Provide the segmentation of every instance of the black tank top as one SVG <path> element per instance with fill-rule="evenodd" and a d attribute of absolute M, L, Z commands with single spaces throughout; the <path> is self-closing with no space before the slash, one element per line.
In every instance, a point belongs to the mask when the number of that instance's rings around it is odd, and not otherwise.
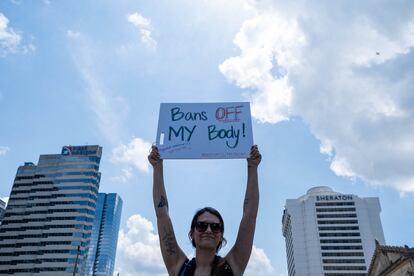
<path fill-rule="evenodd" d="M 178 275 L 181 276 L 194 276 L 195 271 L 196 267 L 196 263 L 195 258 L 191 259 L 192 260 L 186 259 L 186 260 L 183 264 Z M 225 260 L 223 265 L 220 265 L 220 267 L 216 267 L 214 273 L 213 271 L 212 276 L 233 276 L 233 273 L 231 268 L 227 261 Z M 217 256 L 215 256 L 215 258 L 214 263 L 218 264 L 222 259 L 221 257 Z M 214 271 L 214 266 L 213 269 Z"/>

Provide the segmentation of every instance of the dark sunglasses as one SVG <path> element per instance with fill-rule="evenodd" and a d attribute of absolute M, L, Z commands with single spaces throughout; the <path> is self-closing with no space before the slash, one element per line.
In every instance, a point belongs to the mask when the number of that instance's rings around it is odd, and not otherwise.
<path fill-rule="evenodd" d="M 195 227 L 197 231 L 201 232 L 205 232 L 207 229 L 209 225 L 211 230 L 211 231 L 215 233 L 223 232 L 222 231 L 222 225 L 219 223 L 213 223 L 203 222 L 199 221 L 198 223 L 197 221 Z"/>

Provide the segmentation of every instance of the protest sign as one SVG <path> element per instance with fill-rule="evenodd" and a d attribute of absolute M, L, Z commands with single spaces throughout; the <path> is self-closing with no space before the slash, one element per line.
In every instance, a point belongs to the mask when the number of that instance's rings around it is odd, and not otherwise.
<path fill-rule="evenodd" d="M 251 147 L 253 143 L 250 108 L 249 102 L 228 102 L 226 103 L 161 103 L 160 108 L 159 119 L 156 142 L 158 148 L 162 159 L 224 159 L 245 158 L 249 157 Z"/>

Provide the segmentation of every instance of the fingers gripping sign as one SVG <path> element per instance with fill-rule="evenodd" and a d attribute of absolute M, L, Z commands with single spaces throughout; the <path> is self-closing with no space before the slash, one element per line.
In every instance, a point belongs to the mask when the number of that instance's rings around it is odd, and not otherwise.
<path fill-rule="evenodd" d="M 158 165 L 162 164 L 163 159 L 162 161 L 158 148 L 156 147 L 158 146 L 152 145 L 150 155 L 149 153 L 148 159 L 151 165 L 154 167 Z"/>
<path fill-rule="evenodd" d="M 261 155 L 258 149 L 258 147 L 257 145 L 253 145 L 251 148 L 250 152 L 250 156 L 251 157 L 247 158 L 248 166 L 251 167 L 256 167 L 260 164 L 262 156 Z"/>

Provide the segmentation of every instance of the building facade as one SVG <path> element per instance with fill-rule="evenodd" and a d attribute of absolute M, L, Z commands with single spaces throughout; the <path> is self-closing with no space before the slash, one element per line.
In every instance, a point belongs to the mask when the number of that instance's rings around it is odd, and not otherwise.
<path fill-rule="evenodd" d="M 86 275 L 102 276 L 113 275 L 118 237 L 123 201 L 117 194 L 113 193 L 106 194 L 104 193 L 99 193 L 96 208 L 96 215 L 93 224 L 91 240 L 90 246 L 88 252 L 86 272 Z"/>
<path fill-rule="evenodd" d="M 18 168 L 4 217 L 0 229 L 0 274 L 13 275 L 84 275 L 86 263 L 87 250 L 90 242 L 100 180 L 99 166 L 102 153 L 102 148 L 98 146 L 64 146 L 60 154 L 51 154 L 41 155 L 37 165 L 28 162 Z"/>
<path fill-rule="evenodd" d="M 404 247 L 398 246 L 394 246 L 380 245 L 379 242 L 376 242 L 376 247 L 375 252 L 370 265 L 368 276 L 414 276 L 414 248 L 411 248 L 406 245 Z"/>
<path fill-rule="evenodd" d="M 0 225 L 2 220 L 3 219 L 6 207 L 6 203 L 1 199 L 0 200 Z"/>
<path fill-rule="evenodd" d="M 355 195 L 341 194 L 328 187 L 323 186 L 310 189 L 307 194 L 297 199 L 287 199 L 282 219 L 283 236 L 285 237 L 289 276 L 320 276 L 365 276 L 375 249 L 375 240 L 385 243 L 380 217 L 381 208 L 378 198 L 360 198 Z"/>

